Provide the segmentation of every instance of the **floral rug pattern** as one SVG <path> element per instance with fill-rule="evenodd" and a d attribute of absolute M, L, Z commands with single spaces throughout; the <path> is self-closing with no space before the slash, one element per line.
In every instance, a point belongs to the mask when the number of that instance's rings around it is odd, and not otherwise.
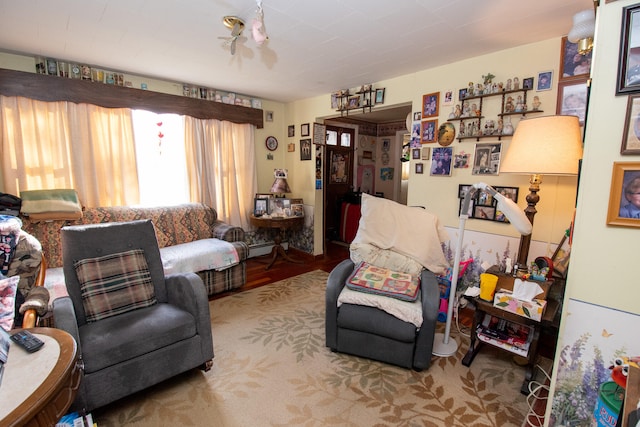
<path fill-rule="evenodd" d="M 452 335 L 461 344 L 455 356 L 434 359 L 429 370 L 418 372 L 330 351 L 324 344 L 324 290 L 328 273 L 315 271 L 210 302 L 215 354 L 213 369 L 206 373 L 194 370 L 94 412 L 94 419 L 100 427 L 123 426 L 323 426 L 521 426 L 527 410 L 526 398 L 519 391 L 525 369 L 515 364 L 509 354 L 488 347 L 482 350 L 468 369 L 460 362 L 468 347 L 468 339 L 454 331 Z"/>

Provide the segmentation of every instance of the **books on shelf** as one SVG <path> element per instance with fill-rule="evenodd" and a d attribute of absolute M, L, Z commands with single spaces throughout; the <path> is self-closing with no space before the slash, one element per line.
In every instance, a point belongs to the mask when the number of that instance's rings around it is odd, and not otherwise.
<path fill-rule="evenodd" d="M 93 420 L 92 416 L 90 413 L 83 416 L 76 412 L 72 412 L 67 414 L 60 419 L 56 425 L 56 427 L 97 427 L 97 424 Z"/>
<path fill-rule="evenodd" d="M 533 338 L 533 327 L 512 322 L 493 316 L 486 314 L 483 320 L 477 327 L 476 333 L 479 340 L 488 343 L 524 357 L 527 357 L 530 345 Z"/>

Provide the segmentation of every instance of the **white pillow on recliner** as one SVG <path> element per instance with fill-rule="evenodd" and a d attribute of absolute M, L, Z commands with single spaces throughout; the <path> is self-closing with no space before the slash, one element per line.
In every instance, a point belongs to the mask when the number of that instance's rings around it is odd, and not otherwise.
<path fill-rule="evenodd" d="M 435 215 L 421 208 L 410 207 L 382 198 L 372 196 L 362 193 L 361 217 L 357 233 L 352 243 L 352 247 L 357 247 L 361 244 L 367 244 L 406 256 L 436 274 L 444 274 L 449 264 L 444 255 L 441 243 L 449 239 L 446 232 Z M 391 266 L 377 264 L 373 259 L 361 259 L 379 267 L 395 269 Z M 389 256 L 384 253 L 375 254 L 379 259 Z"/>

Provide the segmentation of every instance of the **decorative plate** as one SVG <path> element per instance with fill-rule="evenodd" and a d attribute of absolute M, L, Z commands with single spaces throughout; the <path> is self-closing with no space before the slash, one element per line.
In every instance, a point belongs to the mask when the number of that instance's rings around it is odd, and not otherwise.
<path fill-rule="evenodd" d="M 275 137 L 271 136 L 270 136 L 268 137 L 267 137 L 265 142 L 266 144 L 266 148 L 271 151 L 275 151 L 278 147 L 278 141 Z"/>
<path fill-rule="evenodd" d="M 443 146 L 447 146 L 453 142 L 455 138 L 455 132 L 456 134 L 455 128 L 452 123 L 446 122 L 439 126 L 438 133 L 438 143 Z"/>

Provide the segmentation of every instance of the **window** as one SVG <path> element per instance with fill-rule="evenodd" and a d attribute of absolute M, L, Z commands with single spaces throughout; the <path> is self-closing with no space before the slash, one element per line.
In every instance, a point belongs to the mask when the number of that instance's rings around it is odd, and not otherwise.
<path fill-rule="evenodd" d="M 184 121 L 183 117 L 175 114 L 158 114 L 142 110 L 132 110 L 140 199 L 140 205 L 147 206 L 164 206 L 189 202 L 189 190 L 187 176 L 185 150 Z"/>

